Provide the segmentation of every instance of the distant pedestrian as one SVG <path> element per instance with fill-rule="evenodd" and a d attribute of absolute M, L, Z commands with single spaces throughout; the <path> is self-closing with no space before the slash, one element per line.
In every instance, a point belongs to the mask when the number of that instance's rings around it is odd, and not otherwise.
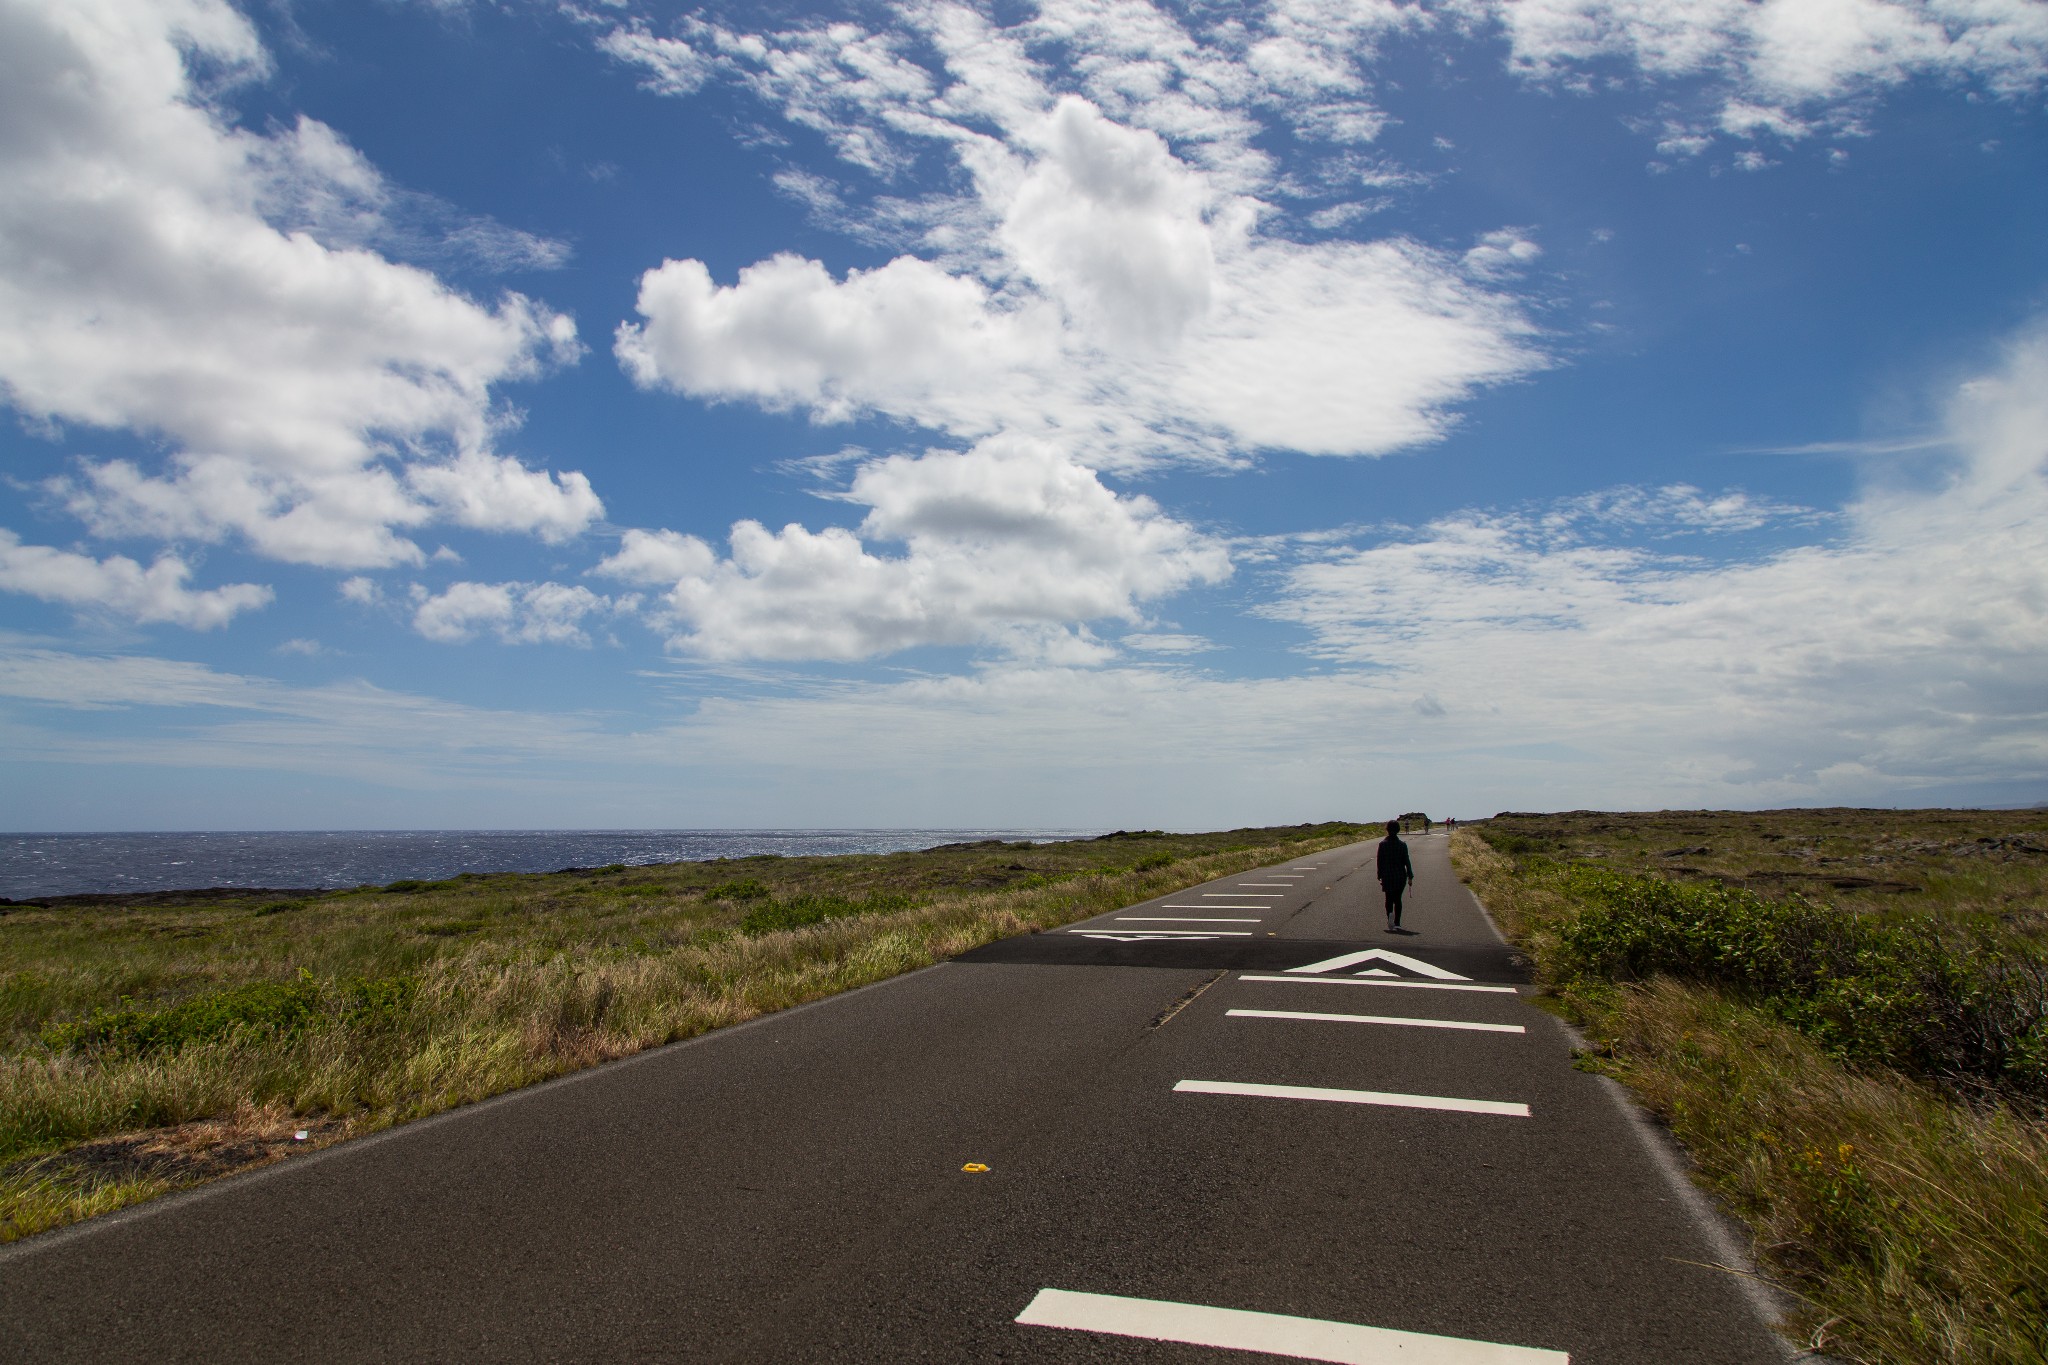
<path fill-rule="evenodd" d="M 1387 822 L 1387 836 L 1379 843 L 1377 857 L 1377 874 L 1384 893 L 1388 932 L 1399 932 L 1405 891 L 1415 878 L 1408 848 L 1399 836 L 1400 823 L 1397 819 Z"/>

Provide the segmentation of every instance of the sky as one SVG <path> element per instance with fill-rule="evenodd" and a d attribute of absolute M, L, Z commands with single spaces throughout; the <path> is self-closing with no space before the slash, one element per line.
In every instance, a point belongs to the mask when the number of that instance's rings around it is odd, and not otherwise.
<path fill-rule="evenodd" d="M 0 827 L 16 831 L 336 828 L 1209 827 L 1522 809 L 2033 804 L 2048 785 L 2048 0 L 1080 0 L 675 6 L 636 0 L 0 0 Z"/>

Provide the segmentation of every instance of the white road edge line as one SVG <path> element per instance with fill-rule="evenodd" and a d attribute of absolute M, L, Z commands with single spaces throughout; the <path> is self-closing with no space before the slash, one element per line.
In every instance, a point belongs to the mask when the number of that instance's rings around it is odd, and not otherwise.
<path fill-rule="evenodd" d="M 1526 1033 L 1525 1026 L 1418 1018 L 1233 1008 L 1226 1011 L 1226 1015 L 1242 1017 L 1410 1026 L 1519 1034 Z"/>
<path fill-rule="evenodd" d="M 1043 1288 L 1015 1320 L 1019 1324 L 1076 1330 L 1245 1351 L 1347 1365 L 1551 1365 L 1570 1365 L 1567 1353 L 1287 1315 Z"/>
<path fill-rule="evenodd" d="M 1529 1107 L 1526 1103 L 1493 1101 L 1356 1090 L 1274 1084 L 1191 1080 L 1183 1079 L 1172 1088 L 1177 1092 L 1319 1101 L 1519 1117 L 1530 1117 Z"/>
<path fill-rule="evenodd" d="M 1371 979 L 1352 977 L 1304 976 L 1245 974 L 1237 978 L 1241 981 L 1335 984 L 1358 986 L 1374 986 L 1490 993 L 1516 993 L 1517 987 L 1491 985 Z"/>

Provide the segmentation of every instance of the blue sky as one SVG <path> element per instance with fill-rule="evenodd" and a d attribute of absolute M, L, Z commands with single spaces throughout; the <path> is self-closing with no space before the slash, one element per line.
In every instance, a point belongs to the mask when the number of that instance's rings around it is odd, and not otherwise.
<path fill-rule="evenodd" d="M 732 5 L 0 0 L 0 374 L 7 495 L 0 523 L 0 827 L 15 829 L 1219 825 L 1524 808 L 2026 803 L 2048 799 L 2048 11 L 2044 0 L 1272 0 L 1265 4 Z"/>

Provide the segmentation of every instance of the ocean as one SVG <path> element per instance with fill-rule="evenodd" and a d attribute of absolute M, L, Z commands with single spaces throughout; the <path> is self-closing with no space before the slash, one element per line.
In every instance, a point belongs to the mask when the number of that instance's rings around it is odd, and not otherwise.
<path fill-rule="evenodd" d="M 984 839 L 1043 842 L 1086 837 L 1103 831 L 1027 829 L 820 829 L 816 830 L 489 830 L 0 834 L 0 898 L 15 900 L 54 895 L 182 890 L 218 887 L 337 889 L 404 879 L 439 880 L 461 873 L 537 872 L 614 864 L 638 865 L 772 854 L 784 856 L 895 852 Z"/>

